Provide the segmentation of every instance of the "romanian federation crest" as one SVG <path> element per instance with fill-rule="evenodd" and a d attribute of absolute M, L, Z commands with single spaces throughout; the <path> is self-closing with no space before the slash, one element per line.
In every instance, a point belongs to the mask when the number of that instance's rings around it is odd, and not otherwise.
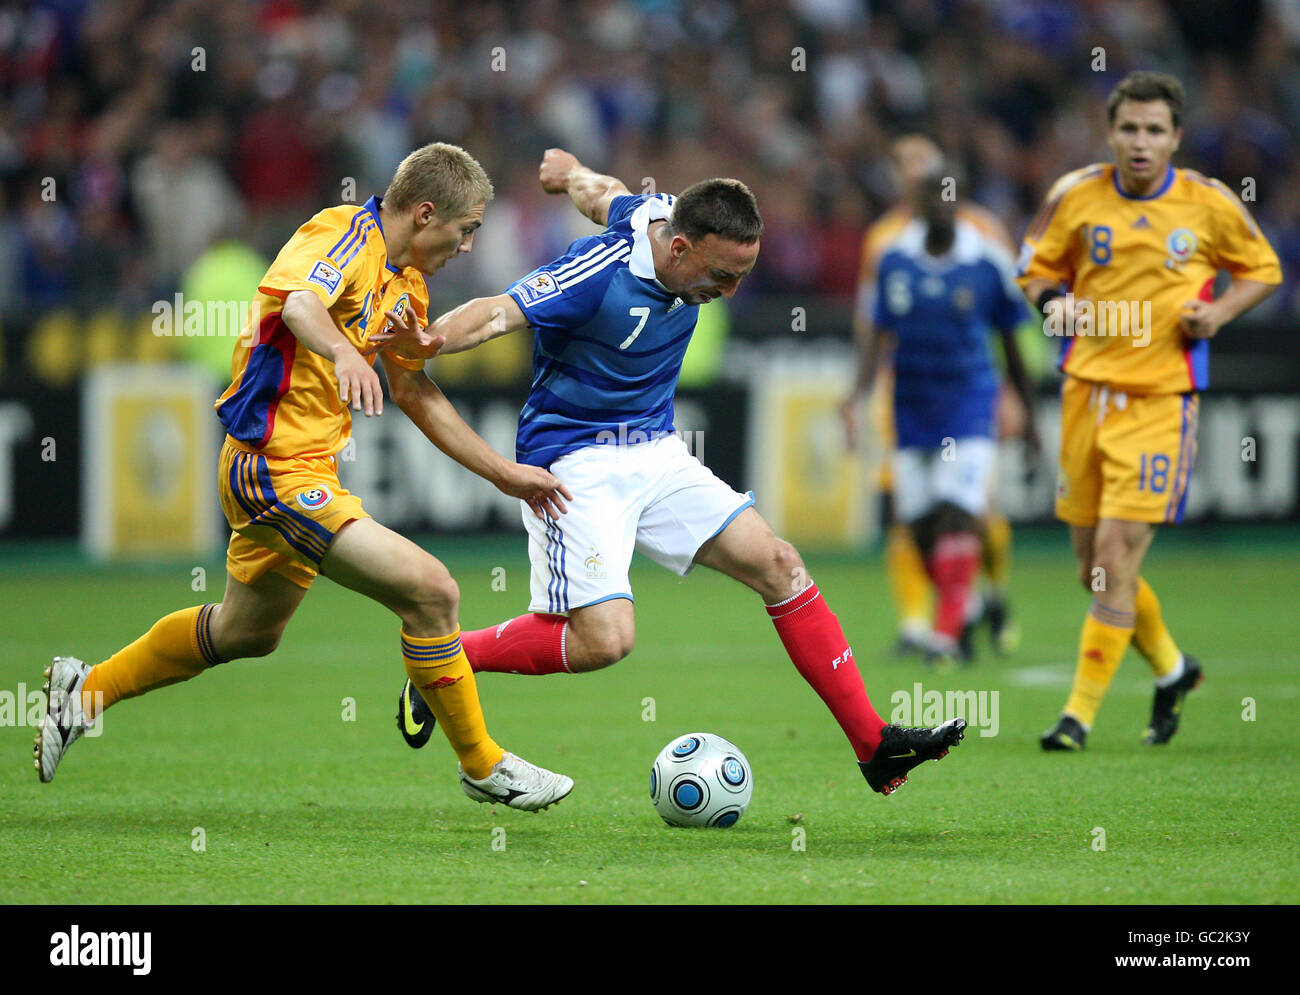
<path fill-rule="evenodd" d="M 1166 248 L 1170 258 L 1165 265 L 1170 268 L 1186 263 L 1196 252 L 1198 241 L 1195 233 L 1186 228 L 1179 228 L 1171 232 L 1166 241 Z"/>
<path fill-rule="evenodd" d="M 321 486 L 301 492 L 294 498 L 304 510 L 312 511 L 322 508 L 332 500 L 333 495 L 327 487 Z"/>

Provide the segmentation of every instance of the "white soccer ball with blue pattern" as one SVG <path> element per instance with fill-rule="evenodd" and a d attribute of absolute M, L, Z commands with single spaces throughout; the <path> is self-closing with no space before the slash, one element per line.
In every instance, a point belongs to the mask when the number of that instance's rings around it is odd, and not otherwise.
<path fill-rule="evenodd" d="M 751 768 L 743 753 L 732 743 L 712 733 L 692 733 L 673 739 L 654 760 L 650 776 L 650 797 L 659 815 L 670 825 L 684 827 L 730 827 L 740 819 L 751 801 L 753 784 Z"/>

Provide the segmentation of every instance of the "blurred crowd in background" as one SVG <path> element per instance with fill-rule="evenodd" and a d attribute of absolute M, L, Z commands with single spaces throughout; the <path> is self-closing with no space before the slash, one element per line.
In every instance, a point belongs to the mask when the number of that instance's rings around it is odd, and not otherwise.
<path fill-rule="evenodd" d="M 885 154 L 892 136 L 922 128 L 948 150 L 967 192 L 999 215 L 1017 239 L 1054 177 L 1106 157 L 1104 97 L 1127 70 L 1152 67 L 1178 74 L 1188 89 L 1185 138 L 1175 164 L 1193 166 L 1255 196 L 1250 206 L 1282 256 L 1288 283 L 1264 311 L 1275 316 L 1300 310 L 1300 5 L 1294 0 L 1035 0 L 551 0 L 454 2 L 401 0 L 51 1 L 6 5 L 0 12 L 0 321 L 61 308 L 140 314 L 201 276 L 247 287 L 294 228 L 321 207 L 382 193 L 397 162 L 413 147 L 438 139 L 462 145 L 485 164 L 498 190 L 470 257 L 454 262 L 434 280 L 435 304 L 495 292 L 559 252 L 585 225 L 564 199 L 543 196 L 535 178 L 542 150 L 558 144 L 633 188 L 675 191 L 707 175 L 736 175 L 754 187 L 768 228 L 758 266 L 736 300 L 739 327 L 747 298 L 772 292 L 852 297 L 863 229 L 894 197 Z"/>

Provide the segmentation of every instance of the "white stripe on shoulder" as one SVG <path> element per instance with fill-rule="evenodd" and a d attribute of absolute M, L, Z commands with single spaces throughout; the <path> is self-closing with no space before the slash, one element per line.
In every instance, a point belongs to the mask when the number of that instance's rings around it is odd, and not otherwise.
<path fill-rule="evenodd" d="M 583 267 L 596 255 L 605 253 L 612 248 L 611 243 L 602 242 L 551 272 L 552 276 L 559 279 L 572 272 Z"/>
<path fill-rule="evenodd" d="M 561 289 L 566 289 L 579 283 L 613 263 L 619 262 L 626 258 L 631 252 L 631 245 L 627 242 L 620 242 L 612 253 L 600 257 L 590 265 L 580 272 L 574 273 L 560 283 Z"/>
<path fill-rule="evenodd" d="M 561 270 L 553 274 L 561 284 L 571 278 L 594 265 L 598 265 L 604 260 L 616 254 L 621 243 L 603 244 L 595 253 L 586 253 L 576 265 L 568 265 Z"/>

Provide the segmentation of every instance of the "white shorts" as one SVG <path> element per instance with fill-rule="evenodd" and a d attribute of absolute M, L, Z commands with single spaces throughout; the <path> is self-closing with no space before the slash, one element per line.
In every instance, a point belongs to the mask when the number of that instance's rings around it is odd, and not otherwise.
<path fill-rule="evenodd" d="M 988 508 L 991 479 L 997 450 L 995 440 L 983 437 L 966 437 L 950 441 L 950 445 L 936 448 L 910 447 L 899 449 L 896 455 L 895 497 L 897 516 L 902 522 L 910 523 L 930 512 L 941 503 L 949 502 L 977 517 L 983 516 Z"/>
<path fill-rule="evenodd" d="M 560 614 L 615 598 L 633 599 L 628 570 L 634 549 L 681 576 L 690 572 L 699 547 L 722 531 L 740 512 L 753 504 L 753 495 L 736 492 L 690 454 L 681 438 L 671 434 L 644 444 L 589 446 L 561 457 L 548 468 L 572 493 L 567 513 L 556 519 L 540 519 L 521 501 L 531 566 L 531 611 Z"/>

